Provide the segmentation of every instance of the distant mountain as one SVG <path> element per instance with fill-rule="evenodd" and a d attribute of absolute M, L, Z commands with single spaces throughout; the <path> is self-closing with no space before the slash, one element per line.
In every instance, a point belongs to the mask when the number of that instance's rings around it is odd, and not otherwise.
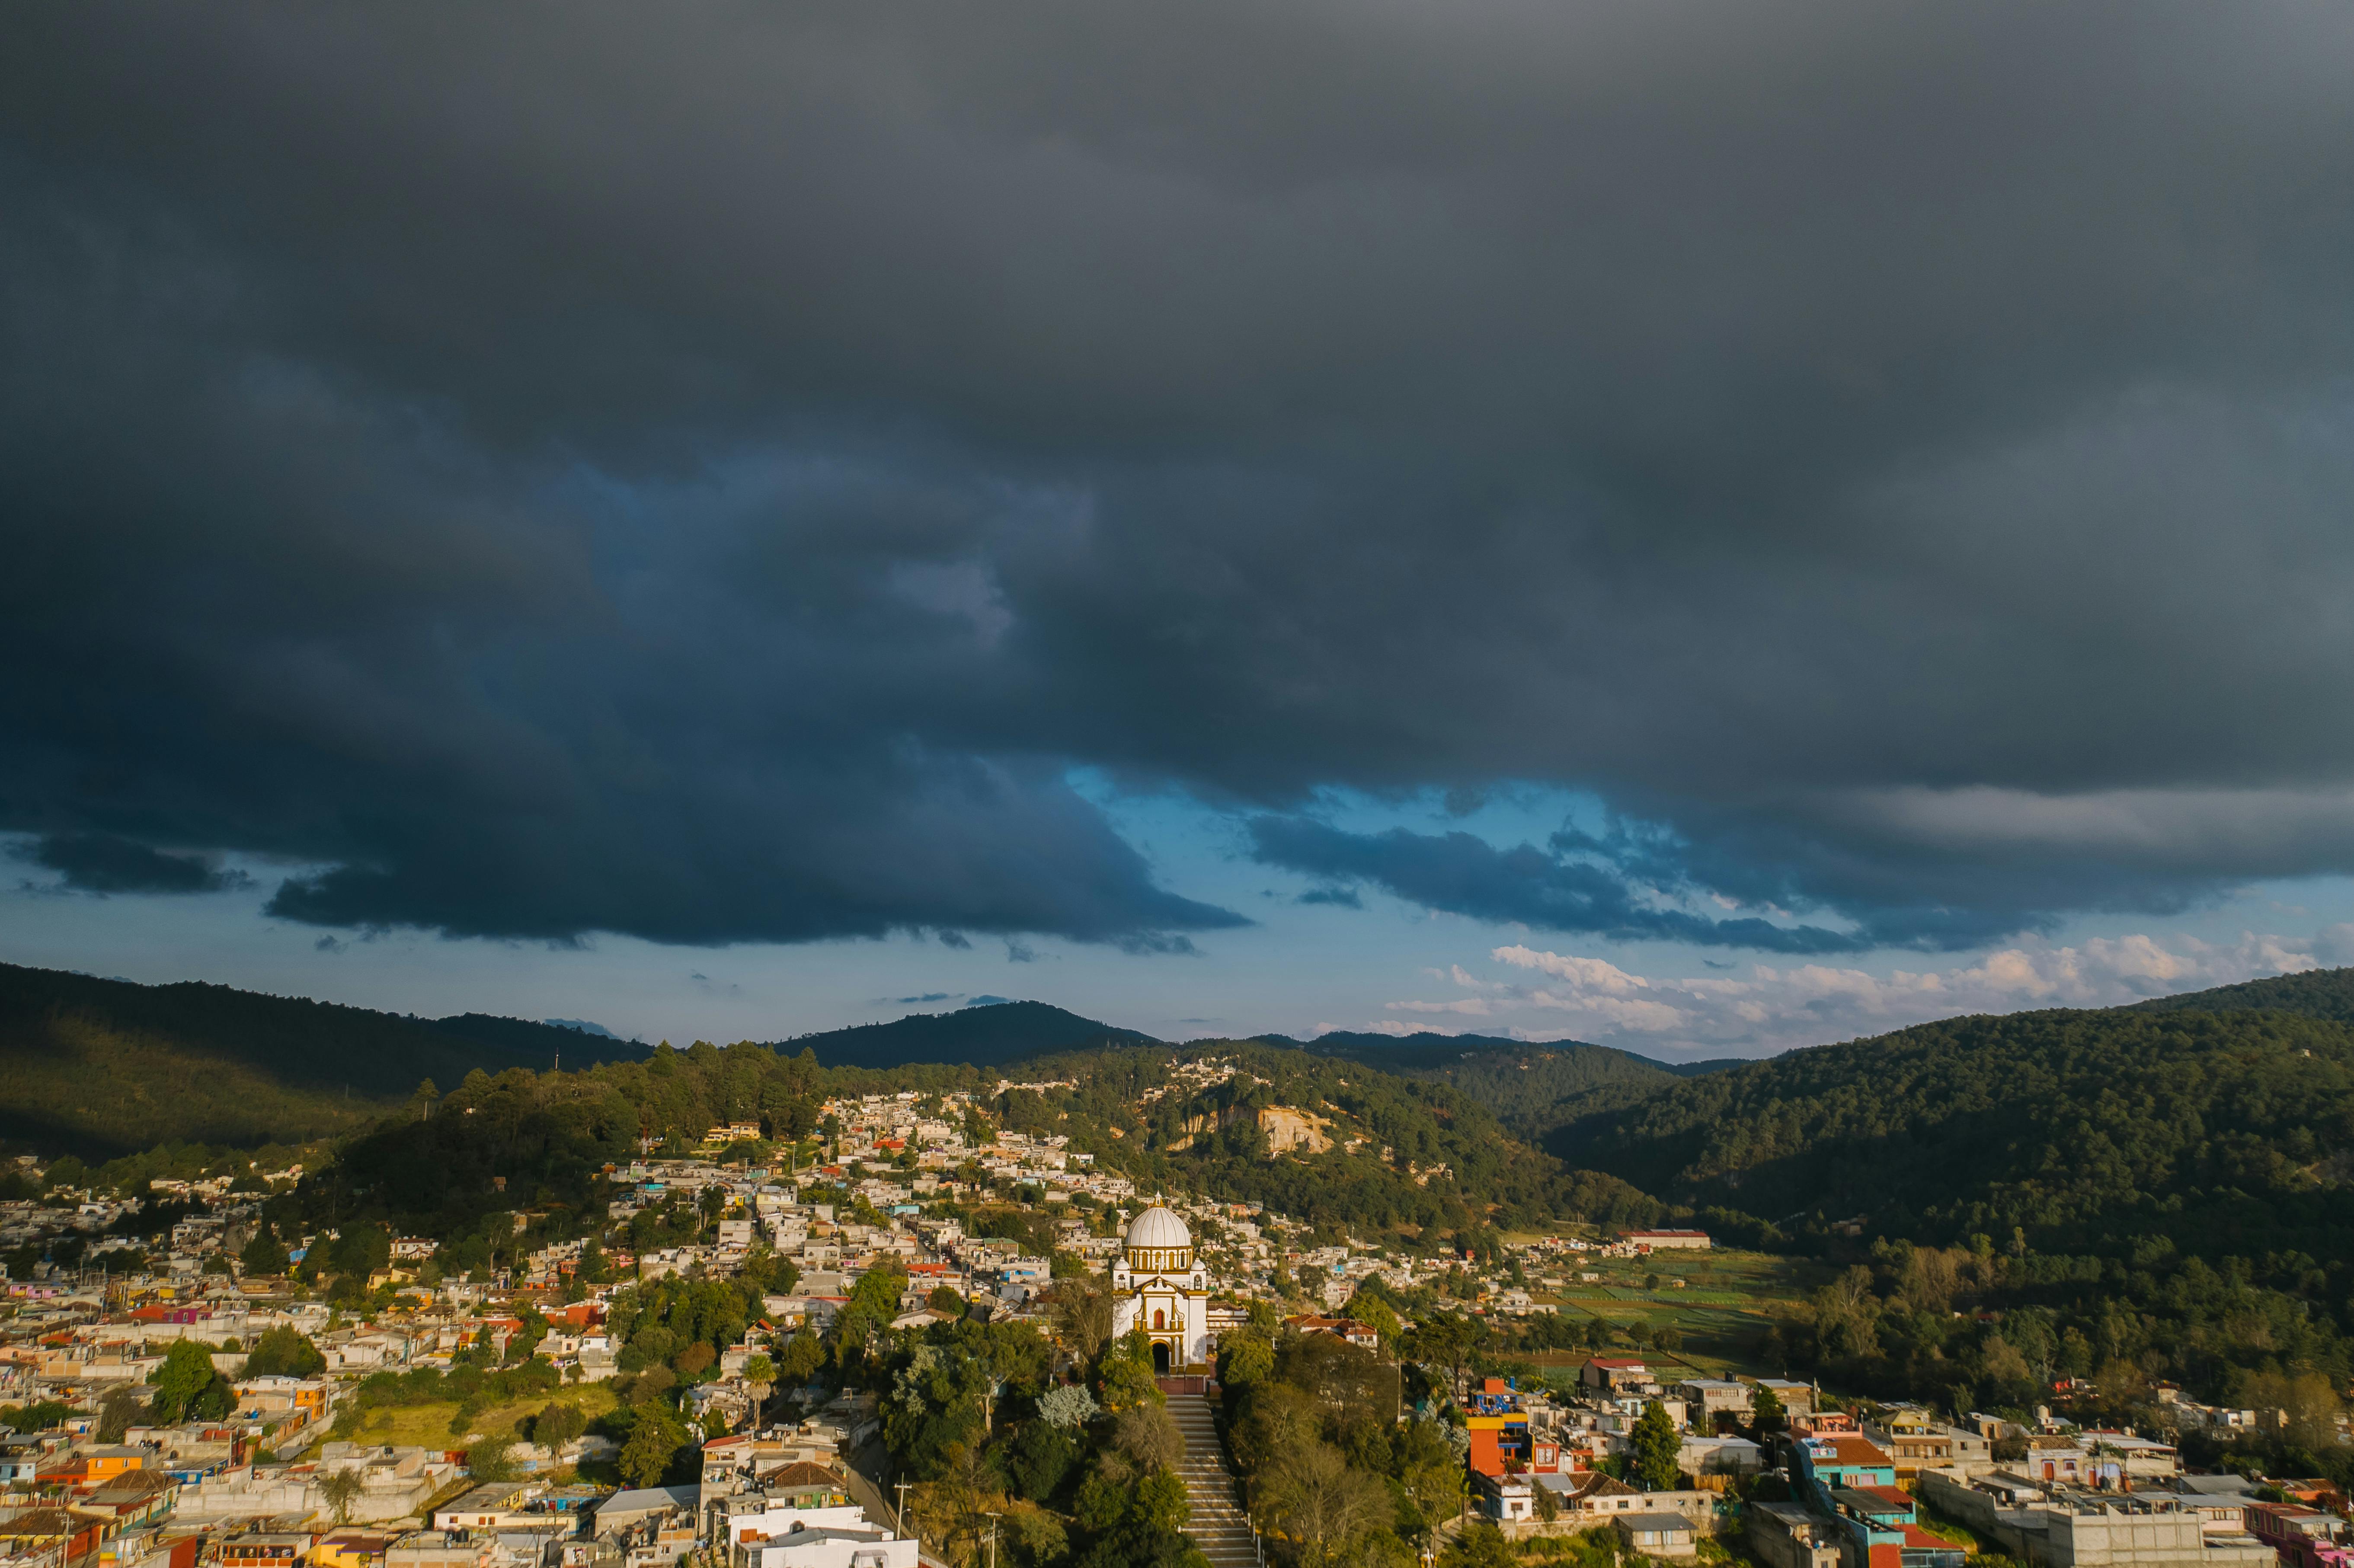
<path fill-rule="evenodd" d="M 1635 1059 L 1650 1063 L 1675 1075 L 1684 1077 L 1699 1077 L 1751 1065 L 1756 1058 L 1713 1058 L 1685 1062 L 1666 1062 L 1636 1054 Z"/>
<path fill-rule="evenodd" d="M 544 1069 L 564 1057 L 573 1058 L 572 1065 L 584 1066 L 599 1061 L 632 1061 L 644 1059 L 647 1049 L 634 1042 L 623 1041 L 606 1031 L 557 1021 L 536 1022 L 480 1013 L 467 1013 L 429 1021 L 437 1032 L 505 1054 L 515 1064 Z"/>
<path fill-rule="evenodd" d="M 1628 1105 L 1681 1080 L 1745 1064 L 1728 1060 L 1673 1065 L 1611 1047 L 1570 1041 L 1538 1044 L 1509 1038 L 1472 1034 L 1394 1036 L 1368 1033 L 1332 1031 L 1303 1043 L 1278 1035 L 1257 1037 L 1261 1044 L 1295 1047 L 1317 1054 L 1342 1056 L 1405 1077 L 1447 1084 L 1488 1108 L 1518 1135 L 1535 1141 L 1564 1123 L 1608 1107 Z"/>
<path fill-rule="evenodd" d="M 1747 1065 L 1747 1058 L 1720 1058 L 1684 1063 L 1668 1062 L 1620 1049 L 1572 1041 L 1541 1043 L 1474 1033 L 1394 1035 L 1366 1032 L 1331 1031 L 1303 1041 L 1275 1033 L 1252 1037 L 1258 1043 L 1345 1056 L 1392 1070 L 1436 1069 L 1485 1054 L 1499 1054 L 1520 1057 L 1551 1054 L 1602 1052 L 1678 1076 L 1695 1076 Z"/>
<path fill-rule="evenodd" d="M 622 1038 L 601 1024 L 590 1021 L 558 1019 L 552 1018 L 540 1021 L 550 1027 L 575 1031 L 599 1037 L 617 1040 Z"/>
<path fill-rule="evenodd" d="M 999 1065 L 1036 1056 L 1106 1045 L 1161 1044 L 1150 1035 L 1093 1021 L 1055 1006 L 1036 1001 L 1009 1001 L 973 1006 L 941 1014 L 913 1014 L 890 1022 L 855 1026 L 776 1042 L 773 1048 L 786 1054 L 811 1049 L 822 1065 L 881 1069 L 922 1063 Z"/>
<path fill-rule="evenodd" d="M 2125 1011 L 2163 1012 L 2187 1011 L 2221 1012 L 2274 1011 L 2354 1023 L 2354 968 L 2339 968 L 2289 974 L 2158 998 L 2128 1005 Z"/>
<path fill-rule="evenodd" d="M 1495 1053 L 1519 1054 L 1532 1049 L 1529 1043 L 1516 1039 L 1469 1033 L 1448 1035 L 1426 1033 L 1401 1036 L 1367 1032 L 1331 1031 L 1303 1040 L 1275 1033 L 1253 1037 L 1257 1043 L 1357 1060 L 1394 1070 L 1435 1069 L 1473 1056 Z M 1579 1049 L 1605 1049 L 1580 1045 Z"/>
<path fill-rule="evenodd" d="M 0 963 L 0 1138 L 21 1139 L 47 1151 L 108 1156 L 172 1139 L 245 1144 L 302 1140 L 355 1128 L 430 1077 L 445 1093 L 477 1067 L 494 1074 L 514 1066 L 546 1070 L 558 1050 L 578 1062 L 642 1058 L 641 1047 L 523 1021 L 472 1015 L 433 1021 L 198 982 L 151 986 Z"/>

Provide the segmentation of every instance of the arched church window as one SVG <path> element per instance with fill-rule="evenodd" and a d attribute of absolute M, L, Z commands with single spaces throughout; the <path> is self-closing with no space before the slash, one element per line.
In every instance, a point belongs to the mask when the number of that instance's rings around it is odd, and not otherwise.
<path fill-rule="evenodd" d="M 1152 1315 L 1152 1328 L 1156 1330 L 1161 1330 L 1166 1329 L 1165 1313 L 1162 1309 L 1155 1309 Z"/>

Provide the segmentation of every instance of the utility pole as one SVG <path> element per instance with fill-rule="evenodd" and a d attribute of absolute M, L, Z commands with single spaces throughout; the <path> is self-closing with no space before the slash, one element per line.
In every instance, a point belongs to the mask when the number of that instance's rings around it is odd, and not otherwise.
<path fill-rule="evenodd" d="M 991 1521 L 988 1529 L 988 1543 L 990 1551 L 990 1568 L 997 1568 L 997 1545 L 998 1527 L 995 1521 L 1002 1516 L 999 1513 L 992 1511 L 986 1515 Z"/>
<path fill-rule="evenodd" d="M 898 1500 L 895 1520 L 896 1528 L 904 1535 L 906 1531 L 906 1494 L 910 1484 L 903 1475 L 896 1484 Z"/>

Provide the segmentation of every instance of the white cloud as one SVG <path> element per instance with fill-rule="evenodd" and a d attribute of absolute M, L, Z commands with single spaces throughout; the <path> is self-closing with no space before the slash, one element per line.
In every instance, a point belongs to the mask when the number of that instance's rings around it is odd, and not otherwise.
<path fill-rule="evenodd" d="M 2147 934 L 2089 938 L 2073 945 L 2023 944 L 1987 953 L 1968 963 L 1943 970 L 1885 972 L 1811 963 L 1787 967 L 1757 963 L 1744 976 L 1652 977 L 1631 973 L 1605 959 L 1512 945 L 1491 949 L 1490 961 L 1547 977 L 1552 983 L 1525 987 L 1482 980 L 1456 964 L 1447 972 L 1458 987 L 1480 994 L 1447 1001 L 1404 1000 L 1384 1003 L 1384 1012 L 1510 1020 L 1522 1010 L 1564 1018 L 1567 1028 L 1508 1029 L 1514 1036 L 1608 1040 L 1617 1035 L 1642 1035 L 1644 1049 L 1755 1054 L 1886 1031 L 1942 1017 L 2046 1006 L 2102 1006 L 2354 959 L 2354 925 L 2338 925 L 2306 938 L 2250 932 L 2225 945 L 2179 936 L 2163 942 Z"/>
<path fill-rule="evenodd" d="M 1691 1021 L 1685 1012 L 1667 1003 L 1647 1000 L 1627 1000 L 1612 995 L 1564 997 L 1542 989 L 1530 992 L 1529 1000 L 1532 1005 L 1580 1012 L 1606 1021 L 1619 1029 L 1649 1033 L 1663 1033 L 1681 1027 Z"/>
<path fill-rule="evenodd" d="M 1649 986 L 1649 980 L 1628 973 L 1605 960 L 1533 950 L 1524 946 L 1498 947 L 1490 953 L 1491 959 L 1526 969 L 1532 969 L 1569 980 L 1579 987 L 1617 994 Z"/>
<path fill-rule="evenodd" d="M 1508 991 L 1512 988 L 1503 982 L 1483 981 L 1469 972 L 1459 963 L 1450 967 L 1449 978 L 1459 987 L 1466 990 L 1486 992 Z"/>

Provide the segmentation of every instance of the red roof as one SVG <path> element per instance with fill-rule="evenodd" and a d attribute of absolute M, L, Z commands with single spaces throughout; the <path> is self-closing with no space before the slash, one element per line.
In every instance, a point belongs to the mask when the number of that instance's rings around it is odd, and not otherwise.
<path fill-rule="evenodd" d="M 1375 1331 L 1366 1325 L 1352 1319 L 1309 1314 L 1284 1319 L 1285 1326 L 1295 1328 L 1305 1333 L 1329 1333 L 1347 1340 L 1377 1338 Z"/>
<path fill-rule="evenodd" d="M 831 1467 L 810 1461 L 795 1461 L 761 1478 L 765 1486 L 779 1489 L 823 1487 L 839 1490 L 846 1486 L 845 1478 Z"/>
<path fill-rule="evenodd" d="M 1877 1467 L 1893 1466 L 1893 1459 L 1875 1444 L 1861 1436 L 1845 1434 L 1821 1436 L 1808 1439 L 1810 1446 L 1817 1448 L 1827 1447 L 1830 1450 L 1829 1460 L 1836 1465 Z"/>

